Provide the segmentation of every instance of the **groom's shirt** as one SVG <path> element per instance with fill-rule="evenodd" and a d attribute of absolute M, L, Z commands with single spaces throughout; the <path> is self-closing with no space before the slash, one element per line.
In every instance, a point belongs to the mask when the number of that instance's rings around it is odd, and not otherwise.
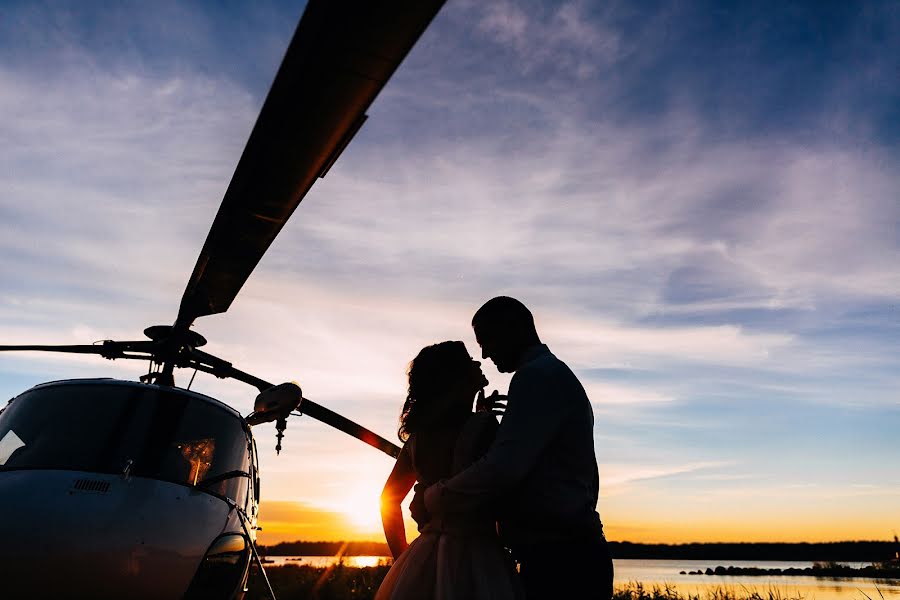
<path fill-rule="evenodd" d="M 529 349 L 510 383 L 507 405 L 495 440 L 484 457 L 463 472 L 426 490 L 425 501 L 428 512 L 433 515 L 471 511 L 490 503 L 497 503 L 500 534 L 511 548 L 602 534 L 602 527 L 597 510 L 599 479 L 593 440 L 593 415 L 590 403 L 583 387 L 569 368 L 542 344 Z"/>

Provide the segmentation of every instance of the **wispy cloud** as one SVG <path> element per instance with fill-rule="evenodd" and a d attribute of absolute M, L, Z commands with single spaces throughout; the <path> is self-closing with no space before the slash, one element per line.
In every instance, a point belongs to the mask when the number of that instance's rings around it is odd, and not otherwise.
<path fill-rule="evenodd" d="M 526 72 L 550 69 L 567 72 L 581 79 L 596 75 L 616 59 L 620 51 L 621 41 L 619 33 L 595 19 L 590 19 L 588 12 L 589 4 L 582 2 L 567 2 L 540 9 L 538 13 L 527 11 L 521 4 L 505 1 L 488 3 L 466 2 L 465 8 L 473 12 L 479 29 L 487 38 L 516 52 L 519 68 Z"/>
<path fill-rule="evenodd" d="M 600 468 L 603 474 L 604 485 L 614 488 L 626 485 L 635 482 L 677 476 L 702 470 L 727 466 L 728 463 L 712 461 L 708 461 L 677 465 L 611 464 L 602 464 Z"/>

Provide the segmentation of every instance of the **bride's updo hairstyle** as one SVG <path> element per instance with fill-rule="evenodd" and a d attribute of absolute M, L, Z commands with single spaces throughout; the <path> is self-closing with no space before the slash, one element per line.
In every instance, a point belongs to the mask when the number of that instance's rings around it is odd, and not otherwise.
<path fill-rule="evenodd" d="M 446 341 L 423 348 L 410 363 L 407 371 L 408 381 L 408 393 L 401 413 L 398 438 L 405 443 L 411 435 L 419 431 L 436 428 L 452 422 L 457 417 L 461 418 L 471 412 L 471 404 L 467 405 L 459 400 L 457 395 L 449 392 L 459 386 L 472 359 L 462 341 Z"/>

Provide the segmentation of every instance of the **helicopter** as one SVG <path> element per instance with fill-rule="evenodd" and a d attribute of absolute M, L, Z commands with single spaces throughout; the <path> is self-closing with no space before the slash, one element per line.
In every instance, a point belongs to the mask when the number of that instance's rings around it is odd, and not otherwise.
<path fill-rule="evenodd" d="M 383 2 L 356 2 L 352 0 L 310 0 L 303 11 L 189 278 L 173 324 L 147 326 L 144 339 L 77 345 L 4 345 L 0 351 L 93 354 L 103 358 L 148 361 L 149 369 L 135 381 L 112 378 L 70 379 L 41 383 L 13 397 L 0 411 L 0 506 L 6 543 L 0 551 L 0 585 L 5 597 L 243 599 L 253 563 L 274 599 L 256 544 L 260 497 L 260 475 L 253 426 L 275 421 L 279 452 L 289 416 L 304 415 L 342 431 L 395 458 L 399 447 L 355 422 L 303 396 L 302 388 L 294 382 L 273 385 L 201 349 L 207 340 L 192 328 L 197 318 L 226 312 L 255 267 L 313 184 L 326 175 L 368 117 L 365 112 L 440 9 L 445 0 L 391 0 Z M 175 385 L 175 371 L 189 369 L 249 384 L 258 391 L 253 411 L 246 416 L 215 398 Z"/>

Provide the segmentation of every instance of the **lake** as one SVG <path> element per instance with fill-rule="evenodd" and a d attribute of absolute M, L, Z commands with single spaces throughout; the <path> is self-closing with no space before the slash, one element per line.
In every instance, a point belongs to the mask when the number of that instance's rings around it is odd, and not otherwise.
<path fill-rule="evenodd" d="M 866 595 L 873 600 L 900 600 L 900 581 L 895 580 L 856 578 L 835 579 L 806 576 L 743 576 L 681 575 L 680 571 L 702 571 L 719 566 L 756 567 L 769 569 L 804 568 L 814 566 L 812 561 L 752 561 L 615 559 L 614 563 L 616 588 L 631 583 L 642 583 L 646 588 L 668 584 L 684 594 L 691 593 L 704 595 L 715 588 L 727 588 L 740 593 L 746 590 L 755 591 L 768 598 L 768 591 L 773 590 L 774 597 L 795 596 L 800 595 L 811 600 L 866 600 Z M 270 563 L 265 563 L 266 567 L 293 564 L 320 567 L 333 564 L 338 560 L 334 557 L 308 556 L 269 557 Z M 353 567 L 373 566 L 390 561 L 390 557 L 378 556 L 354 556 L 344 558 L 344 564 Z M 871 563 L 841 562 L 855 568 L 860 568 Z"/>

